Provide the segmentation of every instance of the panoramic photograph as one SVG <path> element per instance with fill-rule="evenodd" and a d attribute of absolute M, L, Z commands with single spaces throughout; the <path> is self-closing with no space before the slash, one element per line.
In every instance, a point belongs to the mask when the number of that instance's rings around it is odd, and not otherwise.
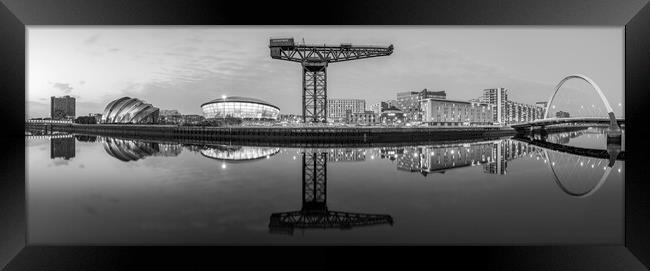
<path fill-rule="evenodd" d="M 25 128 L 27 241 L 37 245 L 291 245 L 295 244 L 340 245 L 621 245 L 625 242 L 624 211 L 625 174 L 624 27 L 358 26 L 127 26 L 28 26 L 26 30 L 26 59 Z"/>

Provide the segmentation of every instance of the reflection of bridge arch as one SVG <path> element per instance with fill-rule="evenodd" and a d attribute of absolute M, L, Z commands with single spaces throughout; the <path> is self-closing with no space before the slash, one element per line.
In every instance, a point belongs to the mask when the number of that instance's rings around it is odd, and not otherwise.
<path fill-rule="evenodd" d="M 605 106 L 608 112 L 608 115 L 610 119 L 610 127 L 618 127 L 618 124 L 612 108 L 609 103 L 605 96 L 600 88 L 593 80 L 586 76 L 581 74 L 574 74 L 568 76 L 561 80 L 555 88 L 554 91 L 547 104 L 544 116 L 544 120 L 548 118 L 549 110 L 554 99 L 559 90 L 563 84 L 567 81 L 571 79 L 580 79 L 586 82 L 592 86 L 592 87 L 597 93 L 601 99 Z"/>
<path fill-rule="evenodd" d="M 557 174 L 554 167 L 554 163 L 550 159 L 548 154 L 548 150 L 544 149 L 543 154 L 544 152 L 545 165 L 546 163 L 552 173 L 554 180 L 560 189 L 567 194 L 574 197 L 581 198 L 585 198 L 590 196 L 599 190 L 604 183 L 607 179 L 613 167 L 612 163 L 607 166 L 602 176 L 599 180 L 596 185 L 584 192 L 577 193 L 570 190 L 562 183 Z"/>

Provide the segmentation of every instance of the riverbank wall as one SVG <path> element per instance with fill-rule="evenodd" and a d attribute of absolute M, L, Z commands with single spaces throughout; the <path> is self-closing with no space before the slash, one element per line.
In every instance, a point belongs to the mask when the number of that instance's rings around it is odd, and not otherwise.
<path fill-rule="evenodd" d="M 309 143 L 377 143 L 400 142 L 420 142 L 469 139 L 483 139 L 496 138 L 515 135 L 517 131 L 508 127 L 433 127 L 395 128 L 373 127 L 239 127 L 205 127 L 158 125 L 99 124 L 62 124 L 26 123 L 26 130 L 34 130 L 79 133 L 94 135 L 125 137 L 143 137 L 165 139 L 187 139 L 244 142 L 286 142 Z"/>

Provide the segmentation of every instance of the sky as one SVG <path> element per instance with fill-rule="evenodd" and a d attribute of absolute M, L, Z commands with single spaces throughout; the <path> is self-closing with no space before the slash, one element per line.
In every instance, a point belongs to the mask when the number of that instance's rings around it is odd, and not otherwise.
<path fill-rule="evenodd" d="M 161 109 L 175 109 L 184 114 L 201 114 L 200 104 L 226 95 L 258 98 L 277 105 L 283 114 L 299 114 L 301 110 L 301 68 L 299 63 L 271 59 L 268 46 L 270 37 L 293 37 L 298 42 L 313 44 L 394 45 L 394 53 L 388 56 L 330 64 L 328 68 L 328 98 L 365 98 L 367 107 L 382 100 L 395 99 L 398 91 L 445 90 L 448 99 L 467 100 L 480 96 L 483 89 L 501 87 L 509 89 L 509 99 L 530 104 L 548 100 L 558 82 L 566 76 L 577 73 L 587 75 L 599 85 L 618 116 L 623 117 L 624 75 L 624 32 L 622 27 L 532 27 L 400 26 L 274 27 L 215 26 L 133 27 L 77 27 L 31 26 L 27 30 L 27 72 L 26 117 L 48 117 L 50 96 L 76 96 L 77 116 L 103 112 L 109 102 L 124 96 L 139 98 Z M 575 83 L 567 84 L 566 89 L 582 88 Z M 571 96 L 563 87 L 562 94 Z"/>

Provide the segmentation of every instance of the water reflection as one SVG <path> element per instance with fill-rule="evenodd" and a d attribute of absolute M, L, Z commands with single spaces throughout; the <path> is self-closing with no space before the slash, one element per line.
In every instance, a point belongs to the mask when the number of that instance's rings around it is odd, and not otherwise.
<path fill-rule="evenodd" d="M 147 142 L 132 140 L 103 137 L 101 140 L 105 150 L 109 155 L 119 160 L 126 162 L 139 160 L 148 156 L 176 156 L 180 154 L 182 150 L 182 144 L 167 144 L 151 142 Z"/>
<path fill-rule="evenodd" d="M 278 213 L 273 213 L 270 218 L 269 228 L 271 233 L 284 233 L 293 234 L 294 229 L 313 229 L 317 228 L 326 229 L 330 228 L 349 229 L 353 227 L 386 224 L 393 225 L 393 219 L 390 215 L 382 214 L 354 213 L 328 210 L 327 203 L 327 170 L 328 152 L 315 150 L 315 151 L 302 151 L 302 206 L 301 210 Z M 363 153 L 352 150 L 340 151 L 338 156 L 348 157 L 352 159 L 359 156 Z"/>
<path fill-rule="evenodd" d="M 50 142 L 50 155 L 51 159 L 60 158 L 64 158 L 62 159 L 68 160 L 75 157 L 75 138 L 71 135 L 62 135 L 58 136 L 52 136 Z"/>
<path fill-rule="evenodd" d="M 591 136 L 590 131 L 576 131 L 539 137 L 513 138 L 465 142 L 445 142 L 417 145 L 369 146 L 342 146 L 338 148 L 287 148 L 279 146 L 249 146 L 231 145 L 226 142 L 175 142 L 150 139 L 132 139 L 85 135 L 55 135 L 44 137 L 27 137 L 29 149 L 30 237 L 41 242 L 62 242 L 68 238 L 114 243 L 131 242 L 118 236 L 129 236 L 143 242 L 183 241 L 237 243 L 332 242 L 393 242 L 398 243 L 431 242 L 453 243 L 580 242 L 615 243 L 623 228 L 620 222 L 624 152 L 614 145 L 591 149 L 572 146 L 573 142 Z M 582 234 L 558 235 L 558 230 L 578 231 Z M 55 227 L 47 227 L 53 216 L 60 216 Z M 64 232 L 67 225 L 76 226 L 76 231 Z M 554 220 L 551 227 L 545 219 Z M 476 230 L 476 224 L 487 225 Z M 301 231 L 307 234 L 292 236 Z"/>
<path fill-rule="evenodd" d="M 215 146 L 210 146 L 208 147 L 204 146 L 198 150 L 204 156 L 210 158 L 219 160 L 232 161 L 246 161 L 267 158 L 278 153 L 280 150 L 280 148 L 268 147 L 254 147 L 230 145 L 217 145 Z"/>

